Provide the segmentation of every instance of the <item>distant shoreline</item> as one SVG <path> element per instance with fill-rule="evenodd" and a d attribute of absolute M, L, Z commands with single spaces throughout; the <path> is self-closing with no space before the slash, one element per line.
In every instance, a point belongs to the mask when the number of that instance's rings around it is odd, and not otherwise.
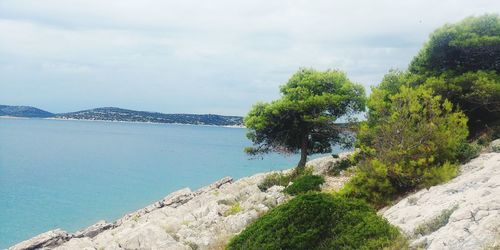
<path fill-rule="evenodd" d="M 239 125 L 216 125 L 204 124 L 182 123 L 175 123 L 157 122 L 153 122 L 129 121 L 111 120 L 85 119 L 63 118 L 56 118 L 52 117 L 44 118 L 32 117 L 34 118 L 27 117 L 5 116 L 0 116 L 1 119 L 38 119 L 49 120 L 70 121 L 74 121 L 95 122 L 99 122 L 120 123 L 143 124 L 163 124 L 182 125 L 203 126 L 215 127 L 234 128 L 246 128 L 245 126 Z"/>

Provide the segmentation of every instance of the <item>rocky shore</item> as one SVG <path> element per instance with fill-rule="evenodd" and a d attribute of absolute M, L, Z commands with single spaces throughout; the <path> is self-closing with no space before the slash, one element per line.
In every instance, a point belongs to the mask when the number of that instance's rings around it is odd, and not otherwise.
<path fill-rule="evenodd" d="M 170 194 L 163 199 L 135 212 L 131 213 L 112 223 L 101 221 L 87 228 L 75 233 L 69 233 L 59 229 L 53 230 L 39 235 L 9 248 L 13 250 L 30 249 L 156 249 L 222 249 L 230 237 L 239 232 L 247 225 L 271 208 L 286 201 L 290 198 L 282 192 L 283 187 L 275 186 L 265 191 L 261 191 L 258 186 L 268 173 L 262 173 L 234 181 L 231 177 L 226 177 L 210 185 L 195 191 L 185 188 Z M 314 166 L 315 174 L 322 174 L 339 159 L 330 156 L 310 161 L 309 165 Z M 324 187 L 328 189 L 341 187 L 349 178 L 341 175 L 340 177 L 329 177 Z M 341 158 L 348 155 L 342 153 Z"/>
<path fill-rule="evenodd" d="M 500 249 L 500 153 L 487 153 L 481 155 L 467 164 L 461 166 L 461 174 L 447 183 L 422 190 L 405 198 L 381 213 L 391 223 L 399 227 L 410 238 L 410 246 L 415 249 L 441 250 L 446 249 Z"/>
<path fill-rule="evenodd" d="M 58 229 L 47 232 L 11 247 L 12 250 L 29 249 L 175 249 L 222 249 L 229 238 L 238 233 L 250 223 L 270 209 L 291 198 L 282 192 L 284 187 L 275 186 L 263 192 L 257 187 L 268 173 L 262 173 L 234 181 L 231 177 L 226 177 L 208 186 L 195 191 L 186 188 L 175 192 L 155 203 L 127 215 L 113 223 L 102 221 L 76 233 L 69 233 Z M 422 190 L 401 200 L 392 206 L 378 212 L 394 225 L 398 226 L 407 237 L 412 248 L 419 249 L 490 249 L 487 247 L 500 247 L 500 153 L 485 153 L 461 167 L 459 176 L 447 183 Z M 342 154 L 340 158 L 324 157 L 310 161 L 307 165 L 314 166 L 314 173 L 324 175 L 333 164 L 348 154 Z M 338 190 L 350 179 L 349 174 L 345 172 L 337 177 L 326 176 L 326 183 L 321 187 L 325 190 Z"/>

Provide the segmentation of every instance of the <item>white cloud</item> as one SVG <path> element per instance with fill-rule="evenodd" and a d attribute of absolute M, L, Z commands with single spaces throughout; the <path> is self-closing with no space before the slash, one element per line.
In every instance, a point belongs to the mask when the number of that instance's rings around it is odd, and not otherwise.
<path fill-rule="evenodd" d="M 258 100 L 270 100 L 278 96 L 278 88 L 298 67 L 337 68 L 347 71 L 350 78 L 367 86 L 376 84 L 390 68 L 405 68 L 431 31 L 447 22 L 455 22 L 465 17 L 500 9 L 500 2 L 492 0 L 455 0 L 433 1 L 429 0 L 335 1 L 320 0 L 310 1 L 250 1 L 216 0 L 210 1 L 112 0 L 1 0 L 0 5 L 0 73 L 3 77 L 0 100 L 7 103 L 36 105 L 56 112 L 104 105 L 170 112 L 214 112 L 228 114 L 244 114 L 252 103 Z M 43 85 L 45 91 L 32 91 L 32 85 Z"/>

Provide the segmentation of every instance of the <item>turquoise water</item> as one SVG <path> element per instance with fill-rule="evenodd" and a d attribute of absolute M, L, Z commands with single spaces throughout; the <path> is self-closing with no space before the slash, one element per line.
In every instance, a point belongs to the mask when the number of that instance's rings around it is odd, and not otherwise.
<path fill-rule="evenodd" d="M 72 232 L 92 224 L 101 219 L 111 221 L 162 198 L 171 192 L 184 187 L 195 189 L 211 183 L 225 176 L 238 178 L 265 171 L 289 168 L 298 162 L 298 156 L 267 155 L 263 160 L 250 160 L 243 152 L 243 148 L 251 143 L 245 138 L 246 129 L 202 126 L 155 124 L 66 121 L 35 119 L 0 119 L 0 249 L 54 228 L 60 228 Z"/>

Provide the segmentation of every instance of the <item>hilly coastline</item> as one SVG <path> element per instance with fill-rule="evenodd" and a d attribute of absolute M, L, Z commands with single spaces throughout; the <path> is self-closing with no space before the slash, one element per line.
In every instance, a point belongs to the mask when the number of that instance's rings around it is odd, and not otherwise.
<path fill-rule="evenodd" d="M 44 118 L 53 117 L 56 115 L 55 114 L 34 107 L 28 106 L 18 106 L 0 105 L 0 116 L 25 117 L 23 118 Z"/>
<path fill-rule="evenodd" d="M 114 107 L 105 107 L 66 113 L 53 113 L 30 106 L 16 106 L 0 105 L 0 116 L 18 117 L 27 118 L 51 118 L 56 119 L 79 120 L 111 121 L 130 122 L 163 123 L 173 123 L 182 124 L 205 125 L 228 126 L 243 126 L 243 118 L 239 116 L 227 116 L 212 114 L 167 114 L 156 112 L 138 111 L 125 109 Z"/>

